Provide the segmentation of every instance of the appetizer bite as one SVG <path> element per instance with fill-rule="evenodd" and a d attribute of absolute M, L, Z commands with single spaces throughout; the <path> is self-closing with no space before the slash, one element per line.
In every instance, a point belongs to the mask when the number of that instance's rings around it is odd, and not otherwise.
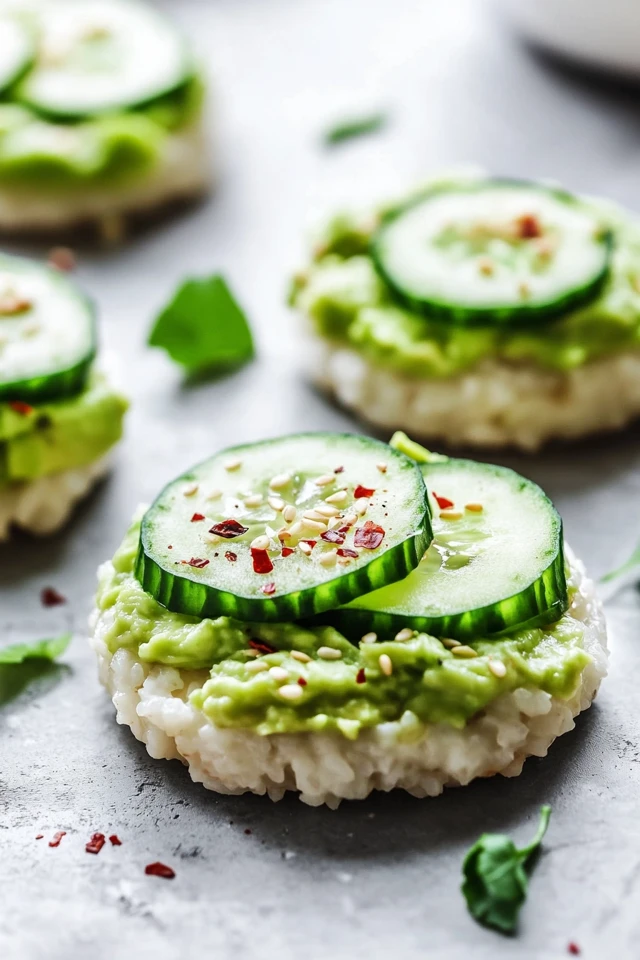
<path fill-rule="evenodd" d="M 396 203 L 361 216 L 339 216 L 331 222 L 317 245 L 311 265 L 295 277 L 290 299 L 306 319 L 312 341 L 309 351 L 311 377 L 342 403 L 379 427 L 403 429 L 453 445 L 516 446 L 532 451 L 551 438 L 575 438 L 597 431 L 621 427 L 640 414 L 640 225 L 610 203 L 577 197 L 547 184 L 460 175 L 437 181 Z"/>
<path fill-rule="evenodd" d="M 199 196 L 209 184 L 208 160 L 202 125 L 204 82 L 183 35 L 152 6 L 130 0 L 0 0 L 0 230 L 45 232 L 94 223 L 107 241 L 119 240 L 128 216 L 149 213 L 172 202 Z"/>
<path fill-rule="evenodd" d="M 85 496 L 108 469 L 108 451 L 120 439 L 127 403 L 96 368 L 96 322 L 94 305 L 60 271 L 20 258 L 0 255 L 0 540 L 7 539 L 14 525 L 35 534 L 50 534 L 63 525 L 77 500 Z"/>
<path fill-rule="evenodd" d="M 101 679 L 112 695 L 119 723 L 127 724 L 155 758 L 178 758 L 188 765 L 192 779 L 217 792 L 267 794 L 275 800 L 294 789 L 307 804 L 336 806 L 342 798 L 363 798 L 376 789 L 403 788 L 417 796 L 432 796 L 480 776 L 519 774 L 528 755 L 544 756 L 555 737 L 573 728 L 573 717 L 589 706 L 606 671 L 606 631 L 602 611 L 582 566 L 564 545 L 560 517 L 539 487 L 505 468 L 433 455 L 401 435 L 391 446 L 358 435 L 302 434 L 224 450 L 169 484 L 150 508 L 141 510 L 112 561 L 100 568 L 97 602 L 92 619 L 92 644 L 98 656 Z"/>

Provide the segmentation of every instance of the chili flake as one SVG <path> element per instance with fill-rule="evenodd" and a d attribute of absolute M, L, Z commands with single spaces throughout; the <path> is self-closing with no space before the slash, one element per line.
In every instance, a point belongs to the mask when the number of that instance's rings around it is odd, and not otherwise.
<path fill-rule="evenodd" d="M 357 559 L 360 555 L 355 550 L 348 548 L 338 548 L 337 555 L 341 557 Z"/>
<path fill-rule="evenodd" d="M 301 540 L 300 542 L 308 544 L 312 550 L 317 544 L 317 540 L 305 539 L 306 540 Z"/>
<path fill-rule="evenodd" d="M 262 654 L 271 654 L 275 652 L 275 648 L 274 648 L 267 644 L 258 640 L 250 639 L 248 642 L 248 646 L 252 649 Z"/>
<path fill-rule="evenodd" d="M 184 560 L 180 563 L 199 569 L 202 569 L 207 566 L 210 562 L 208 559 L 200 558 L 192 558 L 188 561 Z"/>
<path fill-rule="evenodd" d="M 262 591 L 265 595 L 270 596 L 276 593 L 276 584 L 273 582 L 269 582 L 262 587 Z"/>
<path fill-rule="evenodd" d="M 533 214 L 524 214 L 516 220 L 518 235 L 521 239 L 533 239 L 542 236 L 542 229 L 538 218 Z"/>
<path fill-rule="evenodd" d="M 118 846 L 122 845 L 122 842 L 116 834 L 113 834 L 109 836 L 109 838 L 110 843 L 114 846 Z"/>
<path fill-rule="evenodd" d="M 357 485 L 354 491 L 354 498 L 357 499 L 363 498 L 368 498 L 372 497 L 375 492 L 375 488 L 367 488 L 361 485 Z"/>
<path fill-rule="evenodd" d="M 53 267 L 62 272 L 69 272 L 73 271 L 76 265 L 76 260 L 74 252 L 69 247 L 55 247 L 50 250 L 47 260 L 48 264 Z"/>
<path fill-rule="evenodd" d="M 256 574 L 265 574 L 270 573 L 273 569 L 273 564 L 267 550 L 261 549 L 251 548 L 251 553 L 253 564 L 253 569 Z"/>
<path fill-rule="evenodd" d="M 345 468 L 342 465 L 337 467 L 333 470 L 334 474 L 339 474 L 343 473 Z"/>
<path fill-rule="evenodd" d="M 35 839 L 38 840 L 39 840 L 44 838 L 44 834 L 40 833 L 41 834 L 36 835 Z"/>
<path fill-rule="evenodd" d="M 191 519 L 191 522 L 198 522 L 202 521 L 206 518 L 203 514 L 199 513 L 194 513 Z"/>
<path fill-rule="evenodd" d="M 208 531 L 224 539 L 233 539 L 246 533 L 249 528 L 244 526 L 235 519 L 227 519 L 216 524 Z"/>
<path fill-rule="evenodd" d="M 439 496 L 434 490 L 433 495 L 440 509 L 448 509 L 454 507 L 454 502 L 449 499 L 445 497 Z"/>
<path fill-rule="evenodd" d="M 346 534 L 346 532 L 341 528 L 337 529 L 327 530 L 321 534 L 321 539 L 327 542 L 340 545 L 344 543 Z"/>
<path fill-rule="evenodd" d="M 229 550 L 225 552 L 225 557 L 228 561 L 232 562 L 236 562 L 237 560 L 237 554 L 232 551 Z"/>
<path fill-rule="evenodd" d="M 577 943 L 573 942 L 568 943 L 567 949 L 568 953 L 572 955 L 577 956 L 581 954 L 581 950 Z"/>
<path fill-rule="evenodd" d="M 170 867 L 160 862 L 156 862 L 147 865 L 145 868 L 145 874 L 149 876 L 155 876 L 166 879 L 173 879 L 175 876 L 175 871 Z"/>
<path fill-rule="evenodd" d="M 50 842 L 49 840 L 49 847 L 55 848 L 59 846 L 62 839 L 66 834 L 66 831 L 59 831 L 54 834 L 54 836 Z"/>
<path fill-rule="evenodd" d="M 297 682 L 301 687 L 305 687 L 307 684 L 307 680 L 303 677 L 299 677 L 297 681 Z"/>
<path fill-rule="evenodd" d="M 359 684 L 365 683 L 366 681 L 365 671 L 364 668 L 360 668 L 356 676 L 356 683 Z"/>
<path fill-rule="evenodd" d="M 85 847 L 86 852 L 97 855 L 103 847 L 106 841 L 105 835 L 101 833 L 94 833 Z"/>
<path fill-rule="evenodd" d="M 14 400 L 9 402 L 9 407 L 15 412 L 23 416 L 28 416 L 34 412 L 34 407 L 26 402 L 18 400 Z"/>
<path fill-rule="evenodd" d="M 363 527 L 356 529 L 354 537 L 354 545 L 371 550 L 378 548 L 381 544 L 385 535 L 385 530 L 381 527 L 371 521 L 366 521 Z"/>
<path fill-rule="evenodd" d="M 287 557 L 294 553 L 295 552 L 293 548 L 287 547 L 283 547 L 281 553 L 282 557 Z"/>
<path fill-rule="evenodd" d="M 51 587 L 46 587 L 41 592 L 40 598 L 43 606 L 47 607 L 51 607 L 67 603 L 66 602 L 66 598 L 55 589 Z"/>

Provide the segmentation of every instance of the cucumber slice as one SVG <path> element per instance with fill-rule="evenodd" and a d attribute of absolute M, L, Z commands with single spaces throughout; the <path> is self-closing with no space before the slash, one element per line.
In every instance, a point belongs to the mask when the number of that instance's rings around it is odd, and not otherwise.
<path fill-rule="evenodd" d="M 557 621 L 568 607 L 561 518 L 540 487 L 506 468 L 453 458 L 444 462 L 430 462 L 421 466 L 432 498 L 434 540 L 418 568 L 400 583 L 392 584 L 350 603 L 347 607 L 327 615 L 326 619 L 354 640 L 371 631 L 386 640 L 407 627 L 434 635 L 462 640 L 486 637 Z"/>
<path fill-rule="evenodd" d="M 387 215 L 372 242 L 372 256 L 379 272 L 399 300 L 413 310 L 460 325 L 482 324 L 504 326 L 518 323 L 548 320 L 597 297 L 608 277 L 613 243 L 611 232 L 603 228 L 596 214 L 572 194 L 534 183 L 500 180 L 484 180 L 467 184 L 437 188 Z"/>
<path fill-rule="evenodd" d="M 193 74 L 193 65 L 183 38 L 173 25 L 158 12 L 134 0 L 49 0 L 36 7 L 41 40 L 38 59 L 33 69 L 18 86 L 17 97 L 48 116 L 71 118 L 90 116 L 145 104 L 182 86 Z"/>
<path fill-rule="evenodd" d="M 19 400 L 33 403 L 70 396 L 83 389 L 96 352 L 96 335 L 95 312 L 92 304 L 62 273 L 25 259 L 0 254 L 0 401 Z"/>
<path fill-rule="evenodd" d="M 419 467 L 405 455 L 369 438 L 344 434 L 317 433 L 296 435 L 233 448 L 218 454 L 168 485 L 142 519 L 136 575 L 145 590 L 169 610 L 201 617 L 229 616 L 248 621 L 291 621 L 332 608 L 380 586 L 405 577 L 418 564 L 432 538 L 427 492 Z"/>
<path fill-rule="evenodd" d="M 1 11 L 0 16 L 0 93 L 12 85 L 27 69 L 31 64 L 35 55 L 35 42 L 33 34 L 26 25 L 14 14 L 8 11 Z"/>

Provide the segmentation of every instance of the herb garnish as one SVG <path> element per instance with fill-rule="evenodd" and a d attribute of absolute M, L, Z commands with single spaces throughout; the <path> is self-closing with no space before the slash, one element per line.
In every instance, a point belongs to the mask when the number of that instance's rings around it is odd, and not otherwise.
<path fill-rule="evenodd" d="M 635 568 L 640 568 L 640 543 L 635 549 L 627 561 L 619 567 L 608 573 L 601 578 L 601 582 L 604 583 L 610 582 L 623 576 L 630 572 Z"/>
<path fill-rule="evenodd" d="M 207 278 L 187 280 L 179 287 L 171 301 L 157 317 L 148 339 L 148 345 L 162 347 L 174 361 L 181 365 L 191 374 L 201 374 L 208 371 L 228 370 L 249 361 L 254 355 L 254 347 L 252 335 L 247 319 L 221 274 Z"/>
<path fill-rule="evenodd" d="M 374 133 L 386 126 L 388 119 L 387 115 L 381 111 L 358 118 L 348 119 L 340 122 L 325 131 L 323 138 L 325 145 L 336 145 L 353 138 Z"/>
<path fill-rule="evenodd" d="M 16 665 L 21 664 L 28 660 L 42 659 L 52 661 L 65 652 L 71 640 L 71 634 L 64 634 L 57 638 L 41 640 L 31 644 L 16 644 L 0 649 L 0 665 Z"/>
<path fill-rule="evenodd" d="M 551 813 L 551 806 L 545 805 L 541 808 L 539 828 L 532 842 L 519 850 L 508 836 L 497 834 L 483 834 L 466 855 L 463 865 L 464 879 L 462 889 L 469 911 L 478 922 L 504 933 L 513 933 L 516 927 L 519 911 L 527 895 L 529 872 L 547 829 Z"/>

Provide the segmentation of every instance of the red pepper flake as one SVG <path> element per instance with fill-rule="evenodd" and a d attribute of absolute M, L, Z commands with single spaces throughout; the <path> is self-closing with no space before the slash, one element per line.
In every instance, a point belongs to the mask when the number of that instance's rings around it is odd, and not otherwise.
<path fill-rule="evenodd" d="M 365 671 L 364 668 L 360 668 L 356 676 L 356 683 L 359 684 L 365 683 L 366 681 Z"/>
<path fill-rule="evenodd" d="M 275 648 L 263 642 L 252 639 L 248 640 L 248 646 L 252 649 L 262 654 L 271 654 L 275 652 Z"/>
<path fill-rule="evenodd" d="M 253 562 L 253 569 L 256 574 L 269 574 L 273 569 L 273 564 L 267 550 L 261 549 L 251 548 L 251 554 Z"/>
<path fill-rule="evenodd" d="M 40 596 L 41 602 L 44 607 L 51 607 L 67 603 L 66 602 L 66 598 L 55 589 L 51 587 L 47 587 L 42 590 Z"/>
<path fill-rule="evenodd" d="M 283 547 L 281 553 L 282 557 L 287 557 L 294 553 L 296 551 L 292 548 L 288 547 Z"/>
<path fill-rule="evenodd" d="M 199 513 L 194 513 L 191 519 L 191 522 L 198 522 L 202 521 L 206 518 L 203 514 Z"/>
<path fill-rule="evenodd" d="M 356 551 L 349 548 L 339 548 L 337 551 L 337 555 L 340 557 L 351 558 L 356 559 L 360 556 Z"/>
<path fill-rule="evenodd" d="M 439 496 L 437 493 L 433 492 L 434 499 L 435 499 L 440 509 L 448 509 L 454 507 L 454 502 L 447 498 Z"/>
<path fill-rule="evenodd" d="M 18 400 L 10 401 L 9 404 L 10 408 L 15 412 L 23 416 L 28 416 L 34 412 L 34 407 L 26 402 Z"/>
<path fill-rule="evenodd" d="M 216 524 L 208 531 L 224 539 L 233 539 L 246 533 L 249 528 L 244 526 L 235 519 L 227 519 Z"/>
<path fill-rule="evenodd" d="M 122 845 L 122 842 L 116 834 L 113 834 L 109 836 L 109 838 L 110 843 L 114 846 L 118 846 Z"/>
<path fill-rule="evenodd" d="M 180 563 L 199 569 L 202 569 L 207 566 L 211 562 L 207 559 L 199 558 L 192 558 L 188 561 L 184 560 Z"/>
<path fill-rule="evenodd" d="M 85 847 L 86 852 L 97 855 L 101 850 L 105 844 L 106 840 L 105 835 L 101 833 L 94 833 Z"/>
<path fill-rule="evenodd" d="M 354 491 L 354 497 L 357 499 L 364 498 L 368 498 L 372 497 L 375 492 L 375 488 L 367 488 L 361 485 L 357 485 Z"/>
<path fill-rule="evenodd" d="M 231 562 L 236 562 L 237 560 L 237 554 L 232 551 L 226 551 L 225 556 L 226 559 Z"/>
<path fill-rule="evenodd" d="M 66 831 L 59 831 L 54 834 L 53 839 L 49 843 L 49 847 L 55 848 L 59 846 L 62 839 L 66 834 Z"/>
<path fill-rule="evenodd" d="M 346 531 L 334 529 L 323 532 L 320 536 L 322 540 L 330 543 L 342 545 L 345 542 Z"/>
<path fill-rule="evenodd" d="M 244 832 L 246 836 L 247 835 L 251 835 L 252 834 L 252 830 L 249 828 L 245 828 Z"/>
<path fill-rule="evenodd" d="M 300 687 L 305 687 L 307 684 L 307 680 L 303 677 L 299 677 L 297 681 L 298 685 L 302 686 Z"/>
<path fill-rule="evenodd" d="M 273 582 L 269 582 L 261 588 L 263 593 L 268 596 L 275 594 L 276 590 L 276 584 Z"/>
<path fill-rule="evenodd" d="M 145 874 L 149 876 L 155 876 L 166 879 L 173 879 L 175 876 L 175 871 L 170 867 L 160 862 L 155 862 L 147 865 L 145 868 Z"/>
<path fill-rule="evenodd" d="M 543 231 L 539 219 L 533 214 L 524 214 L 516 220 L 518 235 L 521 239 L 532 239 L 541 237 Z"/>
<path fill-rule="evenodd" d="M 41 834 L 36 835 L 35 839 L 38 840 L 40 840 L 44 838 L 44 834 L 40 833 Z"/>
<path fill-rule="evenodd" d="M 385 535 L 385 530 L 381 527 L 371 521 L 366 521 L 363 527 L 356 529 L 354 537 L 354 545 L 371 550 L 378 548 L 381 544 Z"/>
<path fill-rule="evenodd" d="M 317 540 L 313 540 L 307 539 L 308 540 L 304 540 L 300 541 L 303 542 L 309 545 L 312 549 L 316 546 L 317 542 Z"/>
<path fill-rule="evenodd" d="M 343 473 L 345 468 L 342 465 L 337 467 L 333 470 L 334 474 L 339 474 Z"/>
<path fill-rule="evenodd" d="M 572 941 L 568 945 L 567 950 L 570 955 L 577 956 L 581 954 L 581 950 L 578 944 Z"/>
<path fill-rule="evenodd" d="M 62 272 L 71 272 L 75 269 L 76 263 L 76 258 L 74 253 L 69 247 L 55 247 L 50 250 L 47 259 L 48 265 Z"/>

